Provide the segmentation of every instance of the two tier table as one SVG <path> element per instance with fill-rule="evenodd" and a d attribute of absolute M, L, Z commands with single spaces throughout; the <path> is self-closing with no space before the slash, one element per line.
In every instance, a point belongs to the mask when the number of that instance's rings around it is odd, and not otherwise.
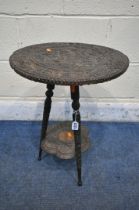
<path fill-rule="evenodd" d="M 80 43 L 69 43 L 57 42 L 55 43 L 50 43 L 38 44 L 25 47 L 14 52 L 9 59 L 11 67 L 20 75 L 28 79 L 38 82 L 47 84 L 46 99 L 45 99 L 43 115 L 41 134 L 38 159 L 41 160 L 42 150 L 55 154 L 60 157 L 65 159 L 73 157 L 75 155 L 77 165 L 78 181 L 78 185 L 82 186 L 81 171 L 81 150 L 86 150 L 89 146 L 87 130 L 81 126 L 81 118 L 79 108 L 80 108 L 79 97 L 79 87 L 82 85 L 97 84 L 117 78 L 127 70 L 129 63 L 128 57 L 119 51 L 107 47 L 96 45 Z M 67 125 L 67 129 L 65 132 L 63 124 L 55 129 L 55 127 L 49 128 L 48 123 L 51 107 L 53 91 L 56 85 L 70 86 L 70 90 L 72 102 L 73 114 L 73 122 Z M 69 147 L 71 152 L 67 153 L 63 151 L 68 151 Z M 67 144 L 65 139 L 65 138 L 67 138 Z M 58 140 L 61 143 L 57 143 Z"/>

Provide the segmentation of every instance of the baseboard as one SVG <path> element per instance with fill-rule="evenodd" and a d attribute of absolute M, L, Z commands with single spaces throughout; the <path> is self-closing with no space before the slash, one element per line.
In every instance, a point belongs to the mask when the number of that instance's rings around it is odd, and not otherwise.
<path fill-rule="evenodd" d="M 101 121 L 132 122 L 139 122 L 139 101 L 131 100 L 120 100 L 116 101 L 104 100 L 99 100 L 81 99 L 81 109 L 80 107 L 81 112 L 82 120 L 89 121 Z M 15 100 L 8 100 L 2 99 L 4 100 L 0 100 L 0 120 L 40 120 L 42 119 L 43 107 L 43 103 L 44 103 L 42 99 L 38 100 L 29 99 L 21 100 L 13 99 Z M 52 109 L 50 117 L 50 120 L 62 121 L 65 120 L 71 120 L 72 116 L 71 101 L 67 100 L 68 99 L 64 99 L 62 100 L 54 100 L 52 105 Z"/>

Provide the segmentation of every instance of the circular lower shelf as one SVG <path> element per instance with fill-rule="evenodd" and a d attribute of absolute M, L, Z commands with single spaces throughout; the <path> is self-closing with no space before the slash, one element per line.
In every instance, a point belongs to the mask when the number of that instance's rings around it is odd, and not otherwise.
<path fill-rule="evenodd" d="M 41 146 L 42 150 L 51 154 L 53 154 L 62 159 L 69 159 L 74 158 L 75 154 L 75 146 L 74 137 L 74 133 L 71 129 L 71 122 L 64 122 L 57 124 L 48 126 L 47 133 L 46 137 L 43 140 Z M 82 140 L 81 147 L 81 151 L 83 152 L 87 150 L 90 146 L 88 131 L 87 127 L 81 125 L 81 142 Z"/>

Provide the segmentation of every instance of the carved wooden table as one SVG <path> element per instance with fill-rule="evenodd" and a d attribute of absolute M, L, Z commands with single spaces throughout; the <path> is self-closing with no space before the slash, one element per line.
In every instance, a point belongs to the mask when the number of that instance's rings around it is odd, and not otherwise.
<path fill-rule="evenodd" d="M 41 44 L 29 46 L 18 50 L 13 53 L 10 58 L 10 64 L 13 69 L 19 74 L 24 77 L 34 81 L 43 83 L 47 84 L 46 99 L 44 105 L 42 127 L 40 143 L 39 156 L 38 160 L 41 160 L 41 157 L 43 145 L 42 143 L 46 135 L 51 107 L 51 99 L 55 85 L 70 85 L 73 112 L 73 120 L 72 127 L 74 135 L 75 145 L 75 153 L 77 165 L 78 179 L 78 185 L 81 186 L 82 185 L 81 174 L 81 121 L 79 109 L 80 106 L 79 101 L 79 87 L 80 85 L 101 83 L 105 81 L 108 81 L 118 77 L 125 72 L 128 67 L 129 63 L 128 57 L 122 53 L 116 50 L 109 48 L 101 46 L 87 44 L 77 43 L 48 43 L 44 44 Z"/>

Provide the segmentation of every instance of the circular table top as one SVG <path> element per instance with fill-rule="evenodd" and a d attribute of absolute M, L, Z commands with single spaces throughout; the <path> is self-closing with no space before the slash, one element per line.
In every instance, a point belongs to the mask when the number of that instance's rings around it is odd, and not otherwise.
<path fill-rule="evenodd" d="M 96 45 L 87 44 L 79 43 L 64 43 L 49 43 L 33 45 L 22 48 L 16 51 L 11 55 L 10 60 L 10 64 L 13 69 L 22 76 L 31 80 L 40 82 L 48 84 L 69 85 L 73 85 L 94 84 L 99 83 L 110 80 L 116 78 L 125 72 L 128 67 L 129 63 L 128 57 L 119 51 L 107 47 Z"/>

